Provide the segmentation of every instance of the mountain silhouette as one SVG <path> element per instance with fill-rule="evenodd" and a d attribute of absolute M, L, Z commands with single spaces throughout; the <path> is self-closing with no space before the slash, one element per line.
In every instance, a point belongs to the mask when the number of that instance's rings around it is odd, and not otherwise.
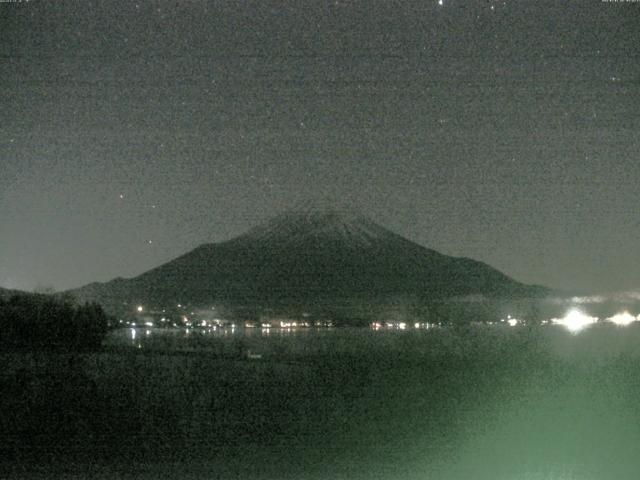
<path fill-rule="evenodd" d="M 237 237 L 221 243 L 205 244 L 171 261 L 131 279 L 120 278 L 104 283 L 94 283 L 70 292 L 80 299 L 100 302 L 107 307 L 135 302 L 159 305 L 174 305 L 179 302 L 202 306 L 217 303 L 260 306 L 342 303 L 353 301 L 372 301 L 401 296 L 414 298 L 421 301 L 471 295 L 501 298 L 541 297 L 549 293 L 549 289 L 520 283 L 484 263 L 467 258 L 447 256 L 412 242 L 355 212 L 328 208 L 305 208 L 285 212 Z"/>

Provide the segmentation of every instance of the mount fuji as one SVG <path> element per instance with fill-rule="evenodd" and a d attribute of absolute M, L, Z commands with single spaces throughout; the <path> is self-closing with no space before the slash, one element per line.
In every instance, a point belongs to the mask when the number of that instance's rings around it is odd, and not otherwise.
<path fill-rule="evenodd" d="M 467 258 L 447 256 L 412 242 L 357 213 L 329 208 L 306 208 L 285 212 L 237 237 L 221 243 L 205 244 L 165 264 L 130 279 L 119 278 L 105 283 L 93 283 L 70 292 L 80 299 L 97 301 L 109 309 L 117 305 L 141 303 L 159 305 L 173 305 L 180 303 L 203 306 L 221 303 L 229 305 L 267 307 L 295 305 L 322 305 L 355 302 L 380 302 L 387 298 L 408 297 L 424 302 L 454 297 L 476 295 L 497 299 L 538 298 L 546 295 L 551 291 L 545 287 L 522 284 L 484 263 Z"/>

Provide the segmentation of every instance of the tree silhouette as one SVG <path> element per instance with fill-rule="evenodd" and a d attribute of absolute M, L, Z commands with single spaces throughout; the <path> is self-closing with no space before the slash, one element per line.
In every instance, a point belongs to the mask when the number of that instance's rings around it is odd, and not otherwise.
<path fill-rule="evenodd" d="M 21 294 L 12 296 L 6 300 L 0 299 L 0 348 L 7 350 L 63 350 L 70 351 L 93 350 L 99 348 L 108 330 L 109 320 L 101 306 L 94 304 L 77 305 L 71 298 L 37 294 Z"/>

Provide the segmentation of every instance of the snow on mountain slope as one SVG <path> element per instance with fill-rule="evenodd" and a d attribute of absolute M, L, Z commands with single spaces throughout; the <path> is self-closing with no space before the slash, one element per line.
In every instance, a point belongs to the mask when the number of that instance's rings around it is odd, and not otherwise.
<path fill-rule="evenodd" d="M 310 240 L 318 240 L 334 242 L 339 242 L 348 247 L 370 246 L 376 242 L 385 241 L 396 236 L 358 213 L 334 209 L 324 209 L 308 208 L 289 211 L 277 216 L 265 224 L 254 228 L 237 239 L 241 242 L 259 242 L 289 244 L 297 244 Z"/>

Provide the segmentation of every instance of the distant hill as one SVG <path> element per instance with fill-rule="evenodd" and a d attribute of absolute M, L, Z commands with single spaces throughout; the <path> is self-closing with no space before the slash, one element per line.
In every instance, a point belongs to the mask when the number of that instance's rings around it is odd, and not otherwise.
<path fill-rule="evenodd" d="M 170 305 L 181 303 L 204 306 L 219 303 L 232 305 L 267 306 L 308 305 L 357 302 L 377 302 L 386 298 L 403 297 L 421 301 L 473 295 L 505 299 L 545 296 L 551 292 L 547 288 L 522 284 L 484 263 L 467 258 L 447 256 L 412 242 L 382 227 L 359 214 L 332 209 L 312 209 L 286 212 L 236 238 L 220 243 L 202 245 L 180 257 L 131 279 L 120 278 L 104 283 L 93 283 L 70 292 L 81 300 L 96 301 L 109 308 L 127 303 Z"/>

